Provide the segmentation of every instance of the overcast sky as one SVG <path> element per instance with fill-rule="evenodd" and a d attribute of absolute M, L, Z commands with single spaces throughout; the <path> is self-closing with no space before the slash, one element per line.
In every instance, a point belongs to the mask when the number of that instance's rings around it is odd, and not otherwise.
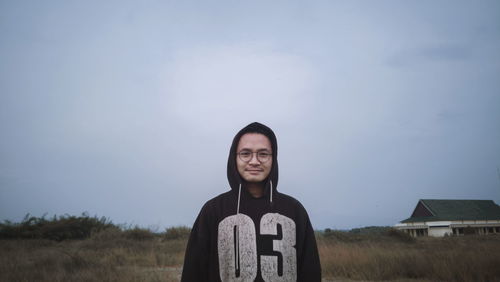
<path fill-rule="evenodd" d="M 374 225 L 393 225 L 410 216 L 419 199 L 488 199 L 500 202 L 500 1 L 123 1 L 0 1 L 0 220 L 21 220 L 27 212 L 35 216 L 90 213 L 118 222 L 160 229 L 176 225 L 192 225 L 203 203 L 230 188 L 226 176 L 227 154 L 234 134 L 250 122 L 260 121 L 275 130 L 279 144 L 280 182 L 277 189 L 300 200 L 308 211 L 315 229 L 332 228 L 342 229 Z"/>

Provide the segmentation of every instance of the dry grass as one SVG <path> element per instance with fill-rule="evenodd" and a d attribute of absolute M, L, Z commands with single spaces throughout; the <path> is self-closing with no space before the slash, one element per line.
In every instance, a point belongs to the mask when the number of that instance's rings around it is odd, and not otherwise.
<path fill-rule="evenodd" d="M 168 239 L 136 229 L 125 232 L 114 229 L 109 229 L 92 235 L 88 240 L 67 240 L 60 242 L 39 239 L 33 240 L 0 240 L 0 281 L 178 281 L 186 244 L 186 238 Z M 383 280 L 404 281 L 500 281 L 500 236 L 477 236 L 438 238 L 423 238 L 413 241 L 403 237 L 374 235 L 360 236 L 344 233 L 337 236 L 325 236 L 318 234 L 318 243 L 324 278 L 328 281 L 379 281 Z"/>
<path fill-rule="evenodd" d="M 147 240 L 137 240 L 118 237 L 114 239 L 108 238 L 109 234 L 100 238 L 95 238 L 84 240 L 70 240 L 59 242 L 44 240 L 0 240 L 0 281 L 178 281 L 186 243 L 186 239 L 166 240 L 159 238 L 154 238 Z"/>
<path fill-rule="evenodd" d="M 352 242 L 346 242 L 340 241 L 335 238 L 318 238 L 318 242 L 323 272 L 323 276 L 331 278 L 336 277 L 358 280 L 393 280 L 410 279 L 434 281 L 500 281 L 500 236 L 475 236 L 471 237 L 421 238 L 412 243 L 381 237 L 374 240 L 360 240 Z"/>

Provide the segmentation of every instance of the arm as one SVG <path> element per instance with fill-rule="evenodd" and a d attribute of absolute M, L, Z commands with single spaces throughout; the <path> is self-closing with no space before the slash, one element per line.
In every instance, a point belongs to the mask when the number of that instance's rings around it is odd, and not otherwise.
<path fill-rule="evenodd" d="M 316 242 L 313 229 L 307 213 L 301 205 L 302 211 L 301 222 L 301 226 L 305 229 L 301 232 L 303 237 L 301 241 L 300 252 L 298 255 L 298 267 L 297 272 L 298 281 L 321 281 L 321 268 L 317 245 Z"/>
<path fill-rule="evenodd" d="M 186 250 L 185 255 L 181 281 L 189 282 L 202 281 L 206 280 L 208 276 L 209 243 L 210 233 L 207 227 L 208 221 L 206 204 L 201 210 L 195 222 L 191 231 Z"/>

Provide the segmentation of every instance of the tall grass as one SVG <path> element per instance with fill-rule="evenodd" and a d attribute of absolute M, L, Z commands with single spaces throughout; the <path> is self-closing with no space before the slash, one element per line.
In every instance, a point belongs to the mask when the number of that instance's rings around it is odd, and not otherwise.
<path fill-rule="evenodd" d="M 137 227 L 126 227 L 114 224 L 106 218 L 89 217 L 86 213 L 79 216 L 55 216 L 50 219 L 26 216 L 21 223 L 15 223 L 4 221 L 0 226 L 0 281 L 178 281 L 189 231 L 188 227 L 178 227 L 170 228 L 161 233 L 155 233 L 148 229 Z"/>
<path fill-rule="evenodd" d="M 186 238 L 171 239 L 167 240 L 163 234 L 155 234 L 145 229 L 136 228 L 124 231 L 114 228 L 110 228 L 93 234 L 90 238 L 83 240 L 65 240 L 60 242 L 44 239 L 0 240 L 0 281 L 178 281 L 187 240 Z"/>
<path fill-rule="evenodd" d="M 75 227 L 74 222 L 82 222 L 88 227 L 89 219 L 65 217 L 45 219 L 26 217 L 24 223 L 5 223 L 0 226 L 0 234 L 5 234 L 0 241 L 0 281 L 179 281 L 187 239 L 190 230 L 186 227 L 171 227 L 160 233 L 142 228 L 117 226 L 106 220 L 93 217 L 94 227 L 105 226 L 105 228 L 87 228 L 91 232 L 82 239 L 61 236 L 55 230 L 61 230 L 62 234 L 82 234 L 68 231 L 84 229 Z M 415 239 L 392 228 L 372 227 L 348 231 L 328 230 L 316 233 L 324 279 L 337 281 L 348 280 L 378 281 L 385 280 L 442 281 L 500 281 L 500 236 L 472 236 Z M 40 232 L 49 226 L 62 224 L 63 221 L 69 225 L 49 232 Z M 32 234 L 52 234 L 46 238 L 33 236 Z M 19 234 L 18 239 L 12 234 Z"/>
<path fill-rule="evenodd" d="M 336 235 L 328 236 L 317 236 L 323 274 L 326 277 L 346 278 L 356 280 L 386 280 L 409 279 L 436 281 L 500 281 L 500 236 L 476 236 L 433 238 L 420 238 L 416 240 L 405 238 L 405 234 L 396 230 L 381 234 L 361 236 L 357 234 L 351 234 L 347 232 L 335 231 Z"/>

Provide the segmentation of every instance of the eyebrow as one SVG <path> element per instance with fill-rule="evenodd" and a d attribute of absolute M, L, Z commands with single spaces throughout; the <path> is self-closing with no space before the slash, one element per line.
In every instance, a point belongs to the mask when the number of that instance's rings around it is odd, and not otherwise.
<path fill-rule="evenodd" d="M 259 149 L 255 152 L 265 152 L 272 153 L 272 151 L 268 149 L 264 148 L 265 149 Z M 243 148 L 239 151 L 241 152 L 242 151 L 252 151 L 251 149 L 247 148 Z"/>

